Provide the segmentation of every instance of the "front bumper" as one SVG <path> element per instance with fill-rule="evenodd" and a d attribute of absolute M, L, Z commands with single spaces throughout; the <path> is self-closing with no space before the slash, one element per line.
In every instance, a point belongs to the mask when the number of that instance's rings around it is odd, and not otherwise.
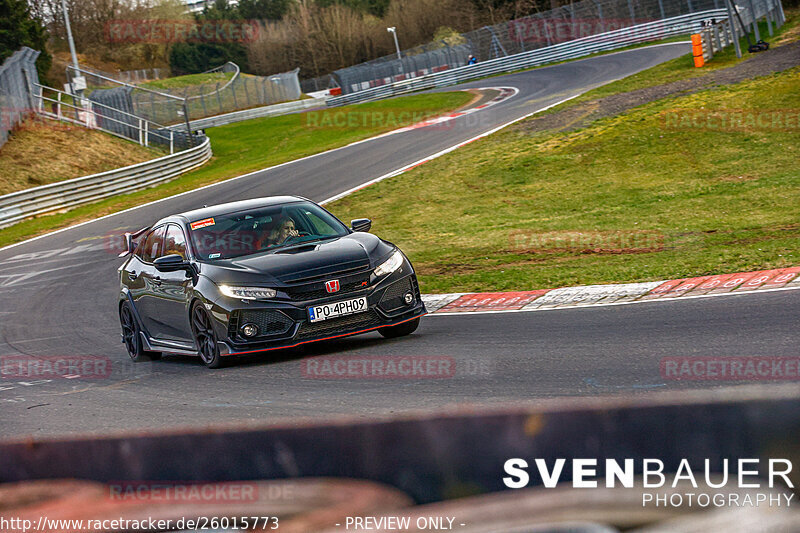
<path fill-rule="evenodd" d="M 427 313 L 422 300 L 415 274 L 407 271 L 395 273 L 375 284 L 362 289 L 356 288 L 344 292 L 310 300 L 294 301 L 237 302 L 231 309 L 225 309 L 215 303 L 212 313 L 217 322 L 220 353 L 224 355 L 234 355 L 293 347 L 302 344 L 363 333 L 413 320 Z M 368 310 L 312 323 L 308 319 L 307 307 L 358 298 L 366 296 Z M 247 339 L 240 330 L 247 323 L 258 325 L 259 336 Z M 414 299 L 409 305 L 404 302 L 403 297 L 410 292 Z"/>

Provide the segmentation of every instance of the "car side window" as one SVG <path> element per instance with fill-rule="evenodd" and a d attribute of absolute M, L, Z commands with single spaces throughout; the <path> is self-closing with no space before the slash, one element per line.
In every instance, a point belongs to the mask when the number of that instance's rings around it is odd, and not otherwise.
<path fill-rule="evenodd" d="M 308 211 L 303 212 L 314 227 L 314 233 L 317 235 L 328 235 L 335 234 L 336 230 L 312 212 Z"/>
<path fill-rule="evenodd" d="M 154 229 L 150 234 L 148 234 L 143 244 L 142 251 L 140 256 L 141 260 L 148 263 L 152 263 L 154 259 L 160 256 L 160 253 L 163 247 L 165 226 Z"/>
<path fill-rule="evenodd" d="M 187 259 L 187 249 L 186 240 L 182 229 L 177 224 L 171 224 L 167 226 L 166 236 L 164 243 L 164 251 L 159 255 L 171 255 L 175 254 L 180 255 L 183 259 Z"/>

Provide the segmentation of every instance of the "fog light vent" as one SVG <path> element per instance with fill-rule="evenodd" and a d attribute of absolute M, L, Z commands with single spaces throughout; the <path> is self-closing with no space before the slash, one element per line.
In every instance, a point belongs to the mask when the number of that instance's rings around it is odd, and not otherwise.
<path fill-rule="evenodd" d="M 242 326 L 241 330 L 243 335 L 247 337 L 255 337 L 258 333 L 258 327 L 253 324 L 249 323 Z"/>

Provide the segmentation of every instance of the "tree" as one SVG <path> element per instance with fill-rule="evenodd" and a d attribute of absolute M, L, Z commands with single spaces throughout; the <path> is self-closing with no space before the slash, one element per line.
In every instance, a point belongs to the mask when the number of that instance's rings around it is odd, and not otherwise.
<path fill-rule="evenodd" d="M 366 14 L 370 14 L 377 17 L 383 17 L 388 9 L 391 0 L 317 0 L 316 3 L 322 7 L 328 7 L 336 4 L 348 7 L 358 12 Z"/>
<path fill-rule="evenodd" d="M 249 71 L 247 51 L 241 42 L 232 40 L 225 42 L 197 42 L 193 41 L 177 42 L 171 47 L 169 55 L 169 62 L 172 73 L 178 75 L 199 73 L 222 65 L 229 61 L 236 63 L 244 71 Z M 235 24 L 239 19 L 236 7 L 226 0 L 216 0 L 213 4 L 205 8 L 202 13 L 195 15 L 196 22 L 213 21 L 222 22 L 231 21 Z"/>
<path fill-rule="evenodd" d="M 240 0 L 237 6 L 238 13 L 241 18 L 247 20 L 278 20 L 282 19 L 284 15 L 288 13 L 292 0 Z"/>
<path fill-rule="evenodd" d="M 48 37 L 47 31 L 42 21 L 32 15 L 26 0 L 0 0 L 0 63 L 22 47 L 27 46 L 41 52 L 36 64 L 40 79 L 45 79 L 52 60 L 46 49 L 46 45 Z"/>
<path fill-rule="evenodd" d="M 170 68 L 174 75 L 179 75 L 199 73 L 221 66 L 230 61 L 239 65 L 242 70 L 246 70 L 248 67 L 246 51 L 243 46 L 236 43 L 217 44 L 213 43 L 201 43 L 179 42 L 172 46 L 169 56 Z"/>

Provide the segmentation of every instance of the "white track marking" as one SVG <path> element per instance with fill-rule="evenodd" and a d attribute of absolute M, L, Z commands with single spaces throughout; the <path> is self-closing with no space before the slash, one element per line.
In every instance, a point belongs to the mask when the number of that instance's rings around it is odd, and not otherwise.
<path fill-rule="evenodd" d="M 533 312 L 567 310 L 578 308 L 617 306 L 635 304 L 677 302 L 693 299 L 739 295 L 751 295 L 772 292 L 795 290 L 800 289 L 800 285 L 791 287 L 780 287 L 778 288 L 722 293 L 683 296 L 679 297 L 661 299 L 657 298 L 645 300 L 635 300 L 619 302 L 577 304 L 554 307 L 550 307 L 522 309 L 497 310 L 453 312 L 432 312 L 425 316 L 429 317 L 456 316 L 462 316 L 489 314 Z M 422 295 L 425 296 L 437 296 L 435 295 Z"/>

